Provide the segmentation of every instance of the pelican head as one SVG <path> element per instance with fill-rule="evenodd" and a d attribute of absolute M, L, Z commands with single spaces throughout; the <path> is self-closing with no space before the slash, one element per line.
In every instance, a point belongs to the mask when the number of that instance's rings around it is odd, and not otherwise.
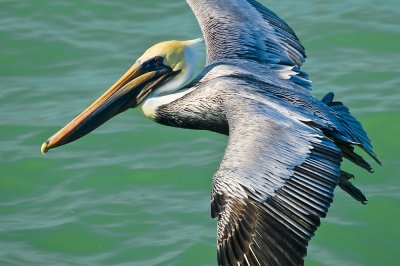
<path fill-rule="evenodd" d="M 136 107 L 142 104 L 149 98 L 173 93 L 180 89 L 192 76 L 196 67 L 197 61 L 197 55 L 202 39 L 196 39 L 188 41 L 168 41 L 159 43 L 151 47 L 141 56 L 136 61 L 121 78 L 112 85 L 109 89 L 73 120 L 43 143 L 41 149 L 42 153 L 46 153 L 50 149 L 69 143 L 84 136 L 114 116 L 130 108 Z"/>

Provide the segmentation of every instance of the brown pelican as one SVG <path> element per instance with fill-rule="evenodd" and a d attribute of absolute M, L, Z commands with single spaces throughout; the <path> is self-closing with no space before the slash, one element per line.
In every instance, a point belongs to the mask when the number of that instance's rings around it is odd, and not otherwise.
<path fill-rule="evenodd" d="M 321 101 L 310 95 L 311 84 L 308 76 L 301 68 L 306 56 L 302 45 L 292 29 L 278 16 L 255 0 L 187 0 L 200 25 L 206 46 L 207 57 L 205 69 L 195 78 L 191 80 L 197 61 L 196 55 L 202 40 L 161 42 L 148 49 L 123 76 L 90 106 L 42 145 L 42 152 L 73 141 L 87 134 L 112 117 L 130 108 L 140 106 L 145 116 L 161 124 L 183 128 L 209 130 L 230 136 L 223 160 L 214 176 L 211 200 L 211 216 L 218 219 L 217 241 L 218 265 L 300 265 L 304 263 L 308 243 L 319 225 L 321 217 L 325 217 L 332 200 L 334 190 L 337 185 L 363 204 L 367 198 L 348 181 L 353 175 L 340 170 L 341 162 L 343 157 L 372 173 L 372 168 L 362 157 L 354 152 L 353 146 L 359 146 L 379 163 L 364 129 L 343 104 L 333 100 L 333 93 L 328 93 Z"/>

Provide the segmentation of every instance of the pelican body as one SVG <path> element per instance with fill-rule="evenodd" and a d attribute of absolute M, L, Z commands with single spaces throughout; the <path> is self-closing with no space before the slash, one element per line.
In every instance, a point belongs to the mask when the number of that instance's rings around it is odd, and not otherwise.
<path fill-rule="evenodd" d="M 353 151 L 355 146 L 360 147 L 379 163 L 367 134 L 361 125 L 341 102 L 334 101 L 334 93 L 329 93 L 320 101 L 311 94 L 311 83 L 306 73 L 300 69 L 306 58 L 304 49 L 293 30 L 278 16 L 255 0 L 187 0 L 199 23 L 203 34 L 207 55 L 206 66 L 198 76 L 192 79 L 198 59 L 198 51 L 202 49 L 202 39 L 187 41 L 168 41 L 157 44 L 148 49 L 123 76 L 90 106 L 42 145 L 42 152 L 71 142 L 87 134 L 114 116 L 130 108 L 139 107 L 143 110 L 144 115 L 158 123 L 169 126 L 212 131 L 229 136 L 229 140 L 222 162 L 214 175 L 211 199 L 211 217 L 218 219 L 217 241 L 218 265 L 303 265 L 307 250 L 307 246 L 332 202 L 334 187 L 339 186 L 357 200 L 365 204 L 367 198 L 348 180 L 354 176 L 340 169 L 343 157 L 370 172 L 373 171 L 369 163 Z"/>

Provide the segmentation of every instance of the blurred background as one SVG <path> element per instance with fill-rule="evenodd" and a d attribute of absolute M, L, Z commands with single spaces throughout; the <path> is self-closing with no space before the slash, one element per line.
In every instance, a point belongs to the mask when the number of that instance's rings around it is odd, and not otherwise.
<path fill-rule="evenodd" d="M 138 110 L 128 111 L 113 119 L 94 132 L 80 140 L 41 156 L 40 144 L 78 114 L 125 72 L 142 52 L 154 43 L 172 39 L 184 40 L 198 38 L 201 34 L 195 18 L 184 0 L 55 1 L 1 0 L 0 6 L 0 265 L 216 265 L 216 222 L 210 218 L 209 204 L 212 176 L 218 165 L 227 141 L 226 137 L 208 132 L 199 132 L 165 127 L 146 120 Z M 372 175 L 345 162 L 343 168 L 356 175 L 355 183 L 368 197 L 368 204 L 363 206 L 338 189 L 331 209 L 310 244 L 306 265 L 397 265 L 400 258 L 400 182 L 398 175 L 400 168 L 400 103 L 400 2 L 396 0 L 311 1 L 290 1 L 261 1 L 287 21 L 297 33 L 306 49 L 309 58 L 303 69 L 309 73 L 314 83 L 314 94 L 320 98 L 329 91 L 334 91 L 338 100 L 344 101 L 368 132 L 384 167 L 374 165 L 376 172 Z"/>

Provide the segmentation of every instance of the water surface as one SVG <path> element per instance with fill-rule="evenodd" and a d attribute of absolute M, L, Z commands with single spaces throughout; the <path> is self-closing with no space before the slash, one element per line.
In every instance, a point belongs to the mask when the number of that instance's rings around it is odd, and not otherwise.
<path fill-rule="evenodd" d="M 0 236 L 0 265 L 216 265 L 215 235 L 217 223 L 210 218 L 209 201 L 212 174 L 216 170 L 226 144 L 226 138 L 209 132 L 199 132 L 163 127 L 143 118 L 139 111 L 131 110 L 115 118 L 85 138 L 41 156 L 40 144 L 93 101 L 124 72 L 145 49 L 156 42 L 172 39 L 193 39 L 200 36 L 200 29 L 184 0 L 100 1 L 20 1 L 0 2 Z M 370 201 L 364 207 L 338 189 L 332 207 L 311 243 L 305 265 L 396 265 L 400 258 L 400 216 L 399 212 L 400 186 L 398 175 L 400 168 L 399 152 L 400 82 L 399 68 L 400 56 L 400 2 L 369 0 L 346 2 L 313 0 L 309 1 L 262 1 L 286 20 L 294 28 L 307 50 L 309 58 L 304 68 L 314 81 L 314 93 L 319 97 L 331 90 L 346 103 L 367 129 L 384 167 L 377 167 L 373 176 L 347 162 L 343 167 L 357 176 L 356 184 L 364 191 Z"/>

